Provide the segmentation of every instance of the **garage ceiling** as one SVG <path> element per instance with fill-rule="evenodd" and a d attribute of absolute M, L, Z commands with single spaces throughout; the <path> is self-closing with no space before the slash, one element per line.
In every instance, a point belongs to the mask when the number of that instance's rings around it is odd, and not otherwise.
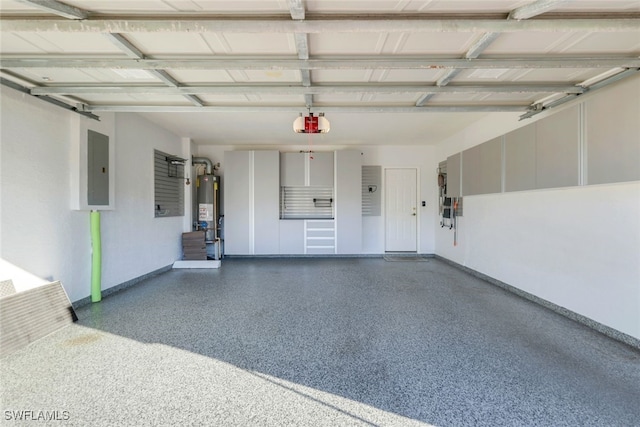
<path fill-rule="evenodd" d="M 636 73 L 640 67 L 640 2 L 636 0 L 237 0 L 69 0 L 64 2 L 41 0 L 0 0 L 1 25 L 0 62 L 3 83 L 55 102 L 60 101 L 77 110 L 98 116 L 107 112 L 137 112 L 180 136 L 191 137 L 198 144 L 306 144 L 309 136 L 292 133 L 292 122 L 300 113 L 323 112 L 331 122 L 332 132 L 312 137 L 329 144 L 435 144 L 488 114 L 502 114 L 505 120 L 523 119 Z"/>

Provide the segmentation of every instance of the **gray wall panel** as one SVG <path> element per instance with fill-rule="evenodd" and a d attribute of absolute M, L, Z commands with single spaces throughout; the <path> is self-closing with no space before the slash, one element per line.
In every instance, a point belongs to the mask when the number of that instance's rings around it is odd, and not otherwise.
<path fill-rule="evenodd" d="M 640 78 L 636 78 L 630 81 L 626 81 L 607 91 L 602 92 L 599 96 L 589 99 L 585 105 L 586 109 L 587 171 L 588 175 L 587 184 L 597 184 L 640 180 Z"/>
<path fill-rule="evenodd" d="M 481 148 L 482 144 L 466 150 L 462 151 L 462 188 L 461 192 L 462 196 L 481 194 Z"/>
<path fill-rule="evenodd" d="M 446 193 L 447 197 L 460 197 L 461 177 L 461 153 L 459 153 L 454 155 L 447 158 L 447 182 Z"/>
<path fill-rule="evenodd" d="M 536 188 L 540 189 L 557 187 L 574 186 L 579 185 L 579 154 L 580 118 L 580 106 L 576 106 L 536 122 Z"/>
<path fill-rule="evenodd" d="M 489 141 L 464 151 L 462 155 L 462 196 L 495 193 L 501 192 L 502 145 L 502 138 L 496 138 Z"/>
<path fill-rule="evenodd" d="M 489 141 L 481 145 L 481 183 L 480 194 L 500 193 L 502 189 L 502 136 Z"/>
<path fill-rule="evenodd" d="M 505 135 L 505 191 L 519 191 L 536 189 L 536 129 L 535 124 L 532 124 L 516 130 Z"/>

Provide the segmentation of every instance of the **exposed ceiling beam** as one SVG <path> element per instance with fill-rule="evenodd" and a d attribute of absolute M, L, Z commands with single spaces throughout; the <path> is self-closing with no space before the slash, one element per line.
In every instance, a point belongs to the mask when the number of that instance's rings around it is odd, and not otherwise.
<path fill-rule="evenodd" d="M 529 4 L 513 10 L 509 15 L 507 20 L 512 19 L 520 20 L 521 19 L 527 19 L 555 8 L 566 2 L 568 0 L 538 0 Z M 464 56 L 467 59 L 474 59 L 479 57 L 489 45 L 499 37 L 501 33 L 497 32 L 489 32 L 484 34 L 469 48 Z M 445 86 L 455 78 L 461 71 L 460 69 L 451 69 L 435 83 L 439 86 Z M 435 94 L 426 94 L 417 101 L 416 106 L 422 106 Z"/>
<path fill-rule="evenodd" d="M 306 12 L 305 9 L 304 0 L 288 0 L 288 3 L 292 19 L 297 20 L 304 20 Z"/>
<path fill-rule="evenodd" d="M 176 87 L 180 86 L 180 83 L 164 70 L 159 70 L 155 69 L 153 70 L 148 70 L 148 72 L 163 82 L 167 85 L 172 87 Z"/>
<path fill-rule="evenodd" d="M 294 36 L 296 46 L 296 50 L 298 55 L 298 59 L 305 60 L 309 60 L 309 51 L 308 34 L 304 33 L 295 33 Z M 304 20 L 306 13 L 305 3 L 304 0 L 288 0 L 291 18 L 294 20 Z M 302 84 L 305 88 L 311 86 L 311 72 L 307 69 L 301 69 L 300 71 Z M 304 95 L 306 108 L 312 108 L 314 99 L 311 93 L 306 92 Z"/>
<path fill-rule="evenodd" d="M 50 13 L 69 19 L 84 19 L 88 18 L 89 14 L 88 12 L 66 4 L 55 0 L 15 0 L 20 3 L 29 5 Z"/>
<path fill-rule="evenodd" d="M 472 69 L 492 69 L 561 68 L 631 68 L 640 67 L 640 60 L 637 56 L 631 57 L 530 57 L 491 59 L 451 59 L 432 57 L 400 57 L 387 56 L 378 57 L 309 59 L 309 60 L 276 58 L 226 58 L 136 59 L 98 58 L 92 57 L 80 58 L 22 57 L 14 58 L 7 55 L 0 57 L 0 68 L 66 68 L 87 69 L 91 68 L 122 69 L 193 69 L 206 70 L 211 69 L 234 70 L 295 70 L 304 69 L 308 70 L 325 69 L 447 69 L 451 68 Z"/>
<path fill-rule="evenodd" d="M 345 85 L 315 86 L 307 87 L 280 85 L 216 85 L 171 87 L 151 86 L 108 85 L 70 86 L 33 87 L 30 94 L 37 95 L 126 94 L 181 95 L 210 94 L 276 94 L 280 95 L 329 94 L 371 93 L 400 94 L 428 92 L 426 93 L 553 93 L 558 92 L 579 94 L 584 92 L 585 88 L 576 85 L 558 84 L 541 84 L 521 85 L 517 84 L 449 86 L 442 87 L 423 85 L 385 85 L 370 84 L 366 85 Z"/>
<path fill-rule="evenodd" d="M 534 2 L 520 7 L 514 10 L 509 14 L 508 19 L 519 20 L 527 19 L 541 14 L 557 8 L 557 7 L 574 0 L 539 0 Z"/>
<path fill-rule="evenodd" d="M 188 95 L 184 95 L 184 97 L 197 107 L 203 107 L 205 104 L 201 99 L 194 95 L 186 94 Z"/>
<path fill-rule="evenodd" d="M 317 19 L 293 20 L 277 17 L 270 19 L 226 19 L 216 18 L 206 19 L 150 17 L 143 19 L 133 17 L 123 18 L 92 18 L 81 20 L 5 18 L 0 19 L 1 32 L 68 32 L 113 33 L 156 32 L 179 33 L 345 33 L 371 32 L 375 33 L 470 32 L 484 33 L 490 32 L 640 32 L 640 19 L 635 17 L 627 18 L 623 14 L 621 18 L 571 18 L 523 20 L 478 19 L 470 18 L 448 19 L 417 19 L 395 18 L 387 16 L 380 18 L 373 18 Z"/>
<path fill-rule="evenodd" d="M 111 41 L 130 57 L 137 59 L 145 59 L 146 55 L 140 50 L 123 35 L 116 33 L 110 33 L 106 35 Z M 161 69 L 148 70 L 148 72 L 166 84 L 172 88 L 176 88 L 182 85 L 166 71 Z M 200 107 L 204 106 L 204 102 L 196 96 L 192 94 L 184 94 L 183 96 L 193 104 Z"/>
<path fill-rule="evenodd" d="M 491 33 L 486 33 L 469 48 L 464 57 L 466 59 L 474 59 L 478 57 L 482 51 L 496 39 L 501 34 L 493 32 Z M 445 86 L 457 76 L 462 70 L 461 68 L 454 68 L 445 73 L 436 83 L 439 86 Z M 435 93 L 426 93 L 416 102 L 416 106 L 423 106 Z"/>
<path fill-rule="evenodd" d="M 128 56 L 132 58 L 140 59 L 144 59 L 145 55 L 139 49 L 126 39 L 124 35 L 117 33 L 108 33 L 104 35 L 115 45 Z"/>
<path fill-rule="evenodd" d="M 312 111 L 335 113 L 425 113 L 442 112 L 446 113 L 459 112 L 523 112 L 529 107 L 525 105 L 444 105 L 442 106 L 407 107 L 389 106 L 313 106 Z M 204 112 L 231 113 L 268 112 L 285 112 L 298 113 L 307 109 L 303 105 L 282 106 L 212 106 L 196 107 L 192 106 L 158 105 L 85 105 L 85 111 L 98 112 Z"/>
<path fill-rule="evenodd" d="M 294 34 L 297 53 L 299 58 L 304 60 L 309 59 L 308 36 L 307 34 L 303 33 Z"/>

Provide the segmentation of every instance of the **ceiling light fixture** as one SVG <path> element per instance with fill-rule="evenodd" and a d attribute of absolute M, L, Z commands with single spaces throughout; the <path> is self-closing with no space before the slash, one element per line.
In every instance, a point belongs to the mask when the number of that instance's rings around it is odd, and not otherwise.
<path fill-rule="evenodd" d="M 299 133 L 305 133 L 309 134 L 320 133 L 328 133 L 330 130 L 330 122 L 324 117 L 324 113 L 319 113 L 317 117 L 313 115 L 315 114 L 310 112 L 308 116 L 304 116 L 301 112 L 299 117 L 293 121 L 293 128 L 294 132 Z"/>

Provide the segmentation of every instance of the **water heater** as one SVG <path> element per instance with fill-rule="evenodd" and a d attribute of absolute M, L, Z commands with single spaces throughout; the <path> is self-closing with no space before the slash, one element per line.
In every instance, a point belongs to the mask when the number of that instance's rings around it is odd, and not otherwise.
<path fill-rule="evenodd" d="M 211 174 L 204 174 L 197 177 L 197 193 L 198 215 L 198 224 L 200 229 L 205 231 L 205 241 L 209 243 L 216 242 L 219 236 L 219 193 L 220 189 L 219 182 L 219 177 Z"/>

